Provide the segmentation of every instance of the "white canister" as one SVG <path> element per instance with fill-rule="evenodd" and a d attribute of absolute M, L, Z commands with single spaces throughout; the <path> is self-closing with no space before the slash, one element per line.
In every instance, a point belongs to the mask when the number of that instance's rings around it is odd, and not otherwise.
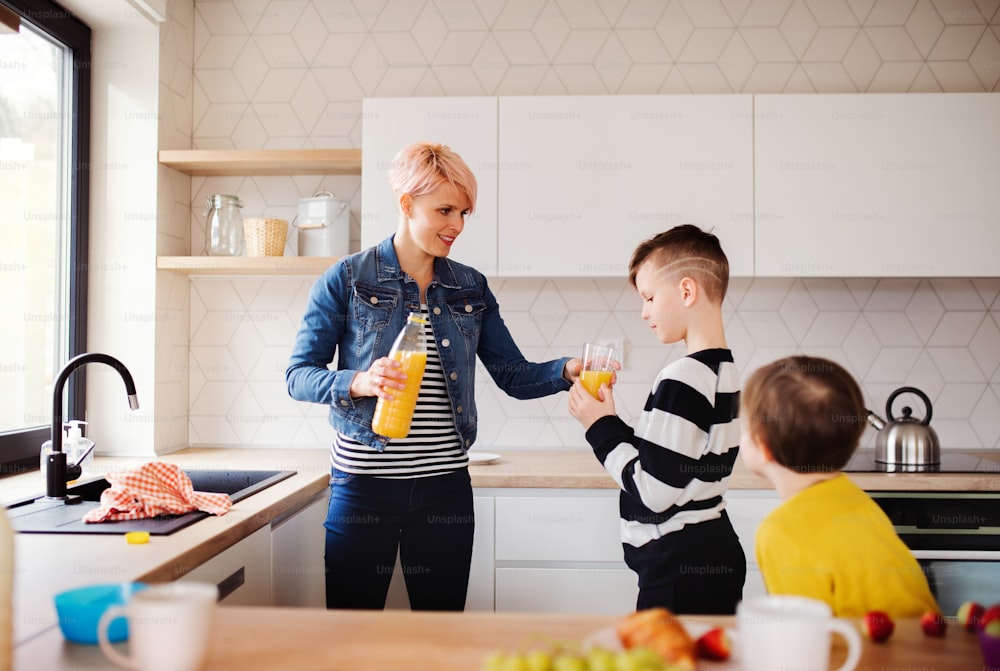
<path fill-rule="evenodd" d="M 322 191 L 309 198 L 299 199 L 298 212 L 294 224 L 298 230 L 298 256 L 340 257 L 349 254 L 350 232 L 350 212 L 348 203 L 327 191 Z"/>

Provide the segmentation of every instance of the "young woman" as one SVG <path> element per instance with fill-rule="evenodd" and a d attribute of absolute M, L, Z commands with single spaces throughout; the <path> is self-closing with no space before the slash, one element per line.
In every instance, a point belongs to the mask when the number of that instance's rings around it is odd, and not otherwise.
<path fill-rule="evenodd" d="M 466 452 L 476 439 L 477 415 L 474 394 L 477 356 L 499 387 L 514 398 L 529 399 L 567 390 L 580 373 L 580 360 L 566 358 L 540 363 L 526 361 L 502 320 L 497 302 L 481 272 L 447 258 L 476 203 L 477 182 L 466 163 L 445 145 L 422 143 L 405 146 L 392 161 L 390 180 L 401 217 L 395 234 L 377 245 L 339 260 L 314 284 L 286 374 L 289 393 L 294 399 L 329 405 L 329 420 L 336 432 L 331 452 L 331 494 L 326 524 L 327 608 L 383 608 L 398 551 L 411 607 L 416 610 L 464 610 L 470 570 L 474 524 L 472 495 Z M 429 354 L 411 430 L 405 439 L 389 439 L 371 430 L 376 401 L 404 387 L 398 361 L 386 356 L 411 311 L 426 319 L 423 336 Z M 336 371 L 326 368 L 336 355 Z"/>

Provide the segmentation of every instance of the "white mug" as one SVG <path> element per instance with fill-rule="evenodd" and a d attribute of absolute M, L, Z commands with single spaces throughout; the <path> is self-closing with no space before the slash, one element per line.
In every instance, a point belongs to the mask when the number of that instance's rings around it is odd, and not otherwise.
<path fill-rule="evenodd" d="M 103 652 L 115 664 L 139 671 L 197 671 L 202 668 L 209 645 L 219 589 L 213 584 L 193 582 L 175 582 L 151 585 L 144 590 L 133 595 L 130 602 L 122 606 L 112 606 L 104 612 L 98 624 L 98 641 Z M 107 635 L 109 625 L 117 617 L 126 617 L 129 624 L 128 656 L 124 655 L 112 646 Z"/>
<path fill-rule="evenodd" d="M 848 652 L 846 661 L 836 671 L 851 671 L 858 665 L 861 656 L 862 640 L 856 628 L 847 620 L 834 618 L 830 607 L 824 602 L 810 598 L 788 595 L 770 595 L 746 599 L 737 606 L 738 645 L 742 671 L 829 671 L 831 635 L 834 631 L 846 639 Z"/>

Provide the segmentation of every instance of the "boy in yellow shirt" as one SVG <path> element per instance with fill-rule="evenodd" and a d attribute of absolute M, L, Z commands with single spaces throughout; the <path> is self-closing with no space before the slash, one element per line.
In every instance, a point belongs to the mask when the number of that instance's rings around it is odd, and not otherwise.
<path fill-rule="evenodd" d="M 740 457 L 752 471 L 770 480 L 784 501 L 761 522 L 756 537 L 756 555 L 767 589 L 772 594 L 794 594 L 819 599 L 829 604 L 837 617 L 859 617 L 871 610 L 881 610 L 895 618 L 920 616 L 926 611 L 939 611 L 919 564 L 895 532 L 890 520 L 873 500 L 841 471 L 856 449 L 865 425 L 866 410 L 861 390 L 850 374 L 835 362 L 820 358 L 795 356 L 773 362 L 755 371 L 744 386 L 740 407 L 741 428 Z"/>

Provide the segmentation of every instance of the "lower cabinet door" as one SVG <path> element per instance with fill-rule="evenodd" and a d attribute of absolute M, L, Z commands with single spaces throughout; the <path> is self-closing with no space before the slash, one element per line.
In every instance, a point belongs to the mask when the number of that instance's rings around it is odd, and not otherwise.
<path fill-rule="evenodd" d="M 329 496 L 325 489 L 307 505 L 287 518 L 272 524 L 272 603 L 277 606 L 324 608 L 326 604 L 325 593 L 325 533 L 324 523 L 327 513 Z"/>
<path fill-rule="evenodd" d="M 186 574 L 178 580 L 184 582 L 195 581 L 218 585 L 221 605 L 260 606 L 271 606 L 271 530 L 269 526 L 265 526 Z"/>
<path fill-rule="evenodd" d="M 747 573 L 743 591 L 743 599 L 759 596 L 766 595 L 767 591 L 762 575 L 761 571 L 757 568 L 755 563 L 751 565 L 748 561 Z"/>
<path fill-rule="evenodd" d="M 629 613 L 635 610 L 638 589 L 636 574 L 626 567 L 592 568 L 496 568 L 496 611 L 542 612 L 556 612 L 617 615 Z"/>

